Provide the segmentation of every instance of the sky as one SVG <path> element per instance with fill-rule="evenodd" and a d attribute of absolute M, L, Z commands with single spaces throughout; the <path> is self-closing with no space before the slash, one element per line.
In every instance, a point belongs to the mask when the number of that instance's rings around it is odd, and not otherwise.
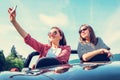
<path fill-rule="evenodd" d="M 24 57 L 25 57 L 30 53 L 34 51 L 31 47 L 25 44 L 23 39 L 17 32 L 11 23 L 9 19 L 8 8 L 13 7 L 17 5 L 16 13 L 17 13 L 16 19 L 22 27 L 25 30 L 34 38 L 39 41 L 43 43 L 48 43 L 48 37 L 47 35 L 51 27 L 56 26 L 60 27 L 63 31 L 66 37 L 67 43 L 67 44 L 71 46 L 72 49 L 77 49 L 77 47 L 79 40 L 79 36 L 78 32 L 79 28 L 82 24 L 88 24 L 92 26 L 95 32 L 96 36 L 101 37 L 106 44 L 107 45 L 111 48 L 111 52 L 114 54 L 116 53 L 120 53 L 120 5 L 120 0 L 0 0 L 0 50 L 3 50 L 5 56 L 9 55 L 11 50 L 11 47 L 14 45 L 17 52 Z"/>

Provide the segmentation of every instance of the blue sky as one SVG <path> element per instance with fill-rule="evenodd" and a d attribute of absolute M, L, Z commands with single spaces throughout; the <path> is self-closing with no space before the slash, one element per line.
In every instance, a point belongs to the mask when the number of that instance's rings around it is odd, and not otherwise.
<path fill-rule="evenodd" d="M 14 7 L 12 6 L 17 5 L 17 19 L 21 26 L 36 39 L 41 42 L 46 43 L 48 43 L 48 39 L 47 35 L 49 31 L 52 26 L 58 26 L 64 31 L 67 41 L 68 45 L 70 45 L 72 49 L 77 49 L 78 40 L 79 40 L 78 30 L 80 26 L 81 25 L 86 23 L 87 24 L 91 25 L 95 31 L 96 35 L 102 38 L 105 43 L 111 48 L 111 52 L 114 53 L 120 53 L 120 21 L 120 0 L 1 0 L 0 3 L 0 43 L 0 49 L 3 50 L 5 55 L 7 56 L 10 52 L 12 45 L 15 45 L 17 52 L 25 57 L 31 52 L 34 51 L 32 48 L 25 44 L 23 39 L 22 38 L 17 32 L 12 25 L 9 20 L 9 16 L 7 11 L 9 7 Z"/>

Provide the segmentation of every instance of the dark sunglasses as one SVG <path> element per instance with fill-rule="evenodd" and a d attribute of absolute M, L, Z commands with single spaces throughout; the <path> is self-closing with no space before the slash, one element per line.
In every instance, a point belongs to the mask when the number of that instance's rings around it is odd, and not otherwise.
<path fill-rule="evenodd" d="M 87 27 L 79 31 L 80 34 L 82 31 L 85 31 L 89 28 Z"/>
<path fill-rule="evenodd" d="M 48 36 L 52 35 L 56 35 L 57 33 L 57 31 L 53 31 L 55 32 L 50 32 L 49 31 Z"/>

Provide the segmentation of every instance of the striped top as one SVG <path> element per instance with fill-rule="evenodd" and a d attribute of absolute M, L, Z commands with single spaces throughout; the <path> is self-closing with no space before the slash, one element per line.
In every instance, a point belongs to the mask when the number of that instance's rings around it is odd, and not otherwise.
<path fill-rule="evenodd" d="M 90 52 L 101 48 L 108 49 L 109 50 L 110 49 L 103 41 L 100 37 L 98 37 L 98 41 L 96 45 L 94 45 L 91 43 L 82 44 L 81 42 L 78 43 L 78 47 L 77 50 L 79 58 L 82 60 L 82 55 L 88 53 L 86 52 Z M 96 59 L 93 61 L 98 61 L 103 59 L 96 60 Z M 104 58 L 103 56 L 102 58 Z M 106 55 L 106 57 L 107 57 L 107 56 Z M 91 60 L 90 59 L 90 61 L 91 61 Z"/>

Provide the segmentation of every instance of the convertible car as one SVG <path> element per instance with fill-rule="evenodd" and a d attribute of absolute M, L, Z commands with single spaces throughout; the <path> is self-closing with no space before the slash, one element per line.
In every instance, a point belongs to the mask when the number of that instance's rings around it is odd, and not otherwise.
<path fill-rule="evenodd" d="M 120 80 L 120 61 L 116 61 L 102 62 L 92 62 L 80 63 L 79 59 L 75 57 L 77 57 L 76 51 L 72 51 L 71 58 L 68 64 L 58 65 L 49 66 L 36 69 L 31 70 L 29 69 L 25 69 L 19 72 L 15 71 L 16 72 L 10 71 L 5 71 L 0 73 L 0 80 Z"/>

